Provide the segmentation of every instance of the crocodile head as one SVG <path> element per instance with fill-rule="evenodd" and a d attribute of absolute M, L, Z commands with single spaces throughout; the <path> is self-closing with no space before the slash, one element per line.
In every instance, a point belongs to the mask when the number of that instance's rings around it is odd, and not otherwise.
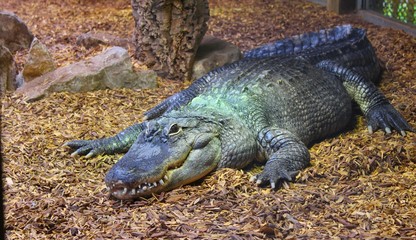
<path fill-rule="evenodd" d="M 167 191 L 185 184 L 198 180 L 216 168 L 218 162 L 221 156 L 221 149 L 219 137 L 220 124 L 207 118 L 199 117 L 162 117 L 148 122 L 147 126 L 139 135 L 137 139 L 126 154 L 113 166 L 107 174 L 105 180 L 107 186 L 113 196 L 119 199 L 134 199 L 143 196 L 147 196 L 164 191 Z"/>

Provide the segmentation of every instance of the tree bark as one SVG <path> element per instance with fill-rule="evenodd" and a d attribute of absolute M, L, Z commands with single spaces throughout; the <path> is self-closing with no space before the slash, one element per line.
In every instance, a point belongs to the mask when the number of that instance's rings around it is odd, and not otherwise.
<path fill-rule="evenodd" d="M 135 25 L 134 40 L 136 48 L 135 57 L 157 72 L 159 76 L 165 77 L 169 79 L 188 80 L 192 77 L 192 68 L 196 52 L 201 41 L 207 29 L 207 22 L 209 18 L 209 8 L 207 0 L 132 0 L 133 14 Z"/>

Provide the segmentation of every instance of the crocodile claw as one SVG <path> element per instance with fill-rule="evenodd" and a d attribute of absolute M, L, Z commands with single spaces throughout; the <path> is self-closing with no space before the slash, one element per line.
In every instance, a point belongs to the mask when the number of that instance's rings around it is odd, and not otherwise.
<path fill-rule="evenodd" d="M 276 171 L 268 171 L 266 170 L 261 173 L 250 178 L 250 182 L 254 182 L 257 185 L 264 185 L 269 183 L 272 189 L 276 189 L 276 184 L 280 184 L 282 182 L 286 181 L 291 182 L 298 173 L 298 171 L 289 171 L 281 169 L 280 169 Z"/>
<path fill-rule="evenodd" d="M 100 149 L 95 146 L 94 141 L 95 140 L 76 140 L 68 142 L 67 142 L 62 146 L 66 146 L 70 148 L 71 148 L 72 153 L 71 154 L 72 157 L 85 155 L 86 158 L 90 158 L 98 155 L 101 153 Z"/>
<path fill-rule="evenodd" d="M 374 107 L 367 112 L 366 116 L 368 124 L 368 130 L 370 134 L 377 130 L 382 129 L 387 134 L 391 134 L 392 130 L 393 129 L 400 133 L 401 135 L 405 136 L 407 131 L 412 132 L 416 131 L 410 126 L 399 112 L 390 104 L 383 104 Z"/>

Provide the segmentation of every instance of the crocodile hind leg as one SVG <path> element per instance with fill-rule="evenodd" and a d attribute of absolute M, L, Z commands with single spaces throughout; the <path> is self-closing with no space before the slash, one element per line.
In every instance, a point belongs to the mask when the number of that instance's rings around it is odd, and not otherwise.
<path fill-rule="evenodd" d="M 309 152 L 305 144 L 289 131 L 276 128 L 264 128 L 258 135 L 258 141 L 264 150 L 265 156 L 267 160 L 263 172 L 253 177 L 251 181 L 255 181 L 257 185 L 264 184 L 270 184 L 271 188 L 275 188 L 277 183 L 284 181 L 292 181 L 299 171 L 303 169 L 309 165 L 310 157 Z"/>
<path fill-rule="evenodd" d="M 71 156 L 80 155 L 86 155 L 87 158 L 102 154 L 111 154 L 127 152 L 128 150 L 137 138 L 140 132 L 144 129 L 145 123 L 139 123 L 141 124 L 136 124 L 129 127 L 114 136 L 106 138 L 91 140 L 74 140 L 66 143 L 63 145 L 71 148 L 73 152 L 72 152 Z"/>
<path fill-rule="evenodd" d="M 379 129 L 381 129 L 389 134 L 394 129 L 404 136 L 408 130 L 409 131 L 415 132 L 399 112 L 392 106 L 386 98 L 377 88 L 374 83 L 364 77 L 360 74 L 336 62 L 328 60 L 324 60 L 317 64 L 318 67 L 335 75 L 340 78 L 349 95 L 358 103 L 367 120 L 368 129 L 370 133 Z"/>

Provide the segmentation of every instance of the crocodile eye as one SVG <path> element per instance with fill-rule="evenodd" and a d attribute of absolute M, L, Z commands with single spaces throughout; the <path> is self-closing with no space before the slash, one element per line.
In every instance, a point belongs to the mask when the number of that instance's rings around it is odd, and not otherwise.
<path fill-rule="evenodd" d="M 178 134 L 182 129 L 181 128 L 181 127 L 176 124 L 172 124 L 170 127 L 168 134 L 171 136 Z"/>

